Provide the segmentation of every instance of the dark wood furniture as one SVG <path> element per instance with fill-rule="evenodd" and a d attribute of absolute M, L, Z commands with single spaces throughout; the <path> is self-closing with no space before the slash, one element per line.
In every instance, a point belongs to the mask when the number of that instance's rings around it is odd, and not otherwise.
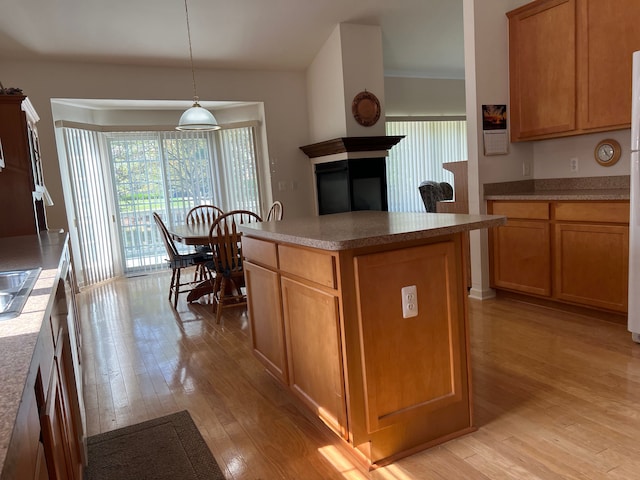
<path fill-rule="evenodd" d="M 34 234 L 46 230 L 47 226 L 44 203 L 45 192 L 37 129 L 36 125 L 39 118 L 29 99 L 23 95 L 8 95 L 0 94 L 0 140 L 4 154 L 5 167 L 0 171 L 0 227 L 0 237 Z"/>
<path fill-rule="evenodd" d="M 235 210 L 219 216 L 214 222 L 210 229 L 209 243 L 212 255 L 212 259 L 206 265 L 212 275 L 210 280 L 213 284 L 214 306 L 216 310 L 216 323 L 219 323 L 223 308 L 246 305 L 246 295 L 243 290 L 244 284 L 244 273 L 241 243 L 241 234 L 239 225 L 262 221 L 261 217 L 253 212 L 244 210 Z"/>

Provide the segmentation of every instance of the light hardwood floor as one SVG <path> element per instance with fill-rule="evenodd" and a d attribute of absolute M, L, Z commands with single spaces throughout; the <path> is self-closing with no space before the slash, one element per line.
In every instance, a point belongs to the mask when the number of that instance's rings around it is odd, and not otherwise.
<path fill-rule="evenodd" d="M 363 471 L 351 458 L 348 450 L 319 422 L 302 413 L 294 399 L 265 372 L 249 350 L 247 319 L 243 309 L 227 309 L 219 326 L 209 305 L 187 304 L 182 297 L 175 312 L 167 299 L 168 276 L 158 275 L 117 281 L 84 291 L 78 297 L 82 324 L 85 391 L 89 436 L 187 408 L 228 479 L 381 480 L 470 479 L 640 479 L 640 345 L 633 344 L 625 326 L 508 300 L 470 301 L 470 316 L 474 411 L 478 431 L 370 472 Z"/>

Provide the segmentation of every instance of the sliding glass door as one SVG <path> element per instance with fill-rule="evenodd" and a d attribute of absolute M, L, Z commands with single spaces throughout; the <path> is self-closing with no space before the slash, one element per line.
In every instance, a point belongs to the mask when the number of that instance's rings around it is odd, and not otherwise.
<path fill-rule="evenodd" d="M 72 210 L 76 218 L 81 212 L 80 204 L 90 206 L 101 219 L 110 219 L 112 223 L 108 228 L 97 231 L 83 222 L 77 222 L 77 246 L 86 250 L 93 244 L 109 245 L 114 254 L 107 259 L 83 255 L 83 268 L 89 269 L 97 262 L 110 262 L 113 266 L 102 275 L 81 277 L 83 285 L 95 283 L 121 272 L 127 275 L 149 272 L 165 267 L 166 253 L 152 216 L 156 211 L 167 225 L 182 224 L 189 209 L 198 204 L 215 204 L 224 210 L 247 209 L 260 214 L 260 204 L 253 127 L 242 127 L 213 132 L 142 131 L 138 132 L 89 132 L 93 143 L 102 145 L 92 157 L 103 173 L 101 177 L 88 172 L 81 175 L 70 175 L 67 183 L 71 197 L 78 198 Z M 82 153 L 87 131 L 63 127 L 69 171 L 86 170 L 85 166 L 90 159 L 84 154 L 73 154 L 72 145 L 79 145 Z M 85 192 L 87 184 L 94 187 Z"/>

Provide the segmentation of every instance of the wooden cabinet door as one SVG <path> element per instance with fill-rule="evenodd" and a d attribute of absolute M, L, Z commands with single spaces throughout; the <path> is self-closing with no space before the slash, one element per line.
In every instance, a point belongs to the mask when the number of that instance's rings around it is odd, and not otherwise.
<path fill-rule="evenodd" d="M 82 480 L 83 472 L 83 442 L 84 438 L 81 415 L 80 399 L 75 380 L 76 376 L 72 354 L 72 346 L 66 325 L 60 332 L 60 338 L 56 350 L 56 360 L 60 382 L 60 389 L 62 394 L 65 418 L 65 425 L 67 441 L 67 455 L 69 462 L 70 479 Z"/>
<path fill-rule="evenodd" d="M 576 127 L 576 7 L 575 0 L 544 0 L 531 3 L 509 13 L 509 59 L 511 136 L 512 142 L 541 136 L 573 131 Z"/>
<path fill-rule="evenodd" d="M 244 268 L 247 288 L 250 293 L 247 298 L 248 312 L 250 319 L 250 331 L 252 347 L 254 353 L 266 367 L 268 371 L 284 384 L 288 384 L 287 355 L 286 357 L 284 328 L 281 301 L 280 282 L 278 273 L 245 261 Z"/>
<path fill-rule="evenodd" d="M 560 223 L 555 225 L 555 268 L 554 297 L 570 302 L 622 312 L 627 312 L 629 230 L 628 226 L 612 225 L 592 225 Z"/>
<path fill-rule="evenodd" d="M 433 432 L 446 423 L 448 432 L 460 430 L 471 426 L 465 336 L 464 284 L 462 279 L 461 246 L 450 240 L 422 246 L 356 256 L 355 261 L 359 316 L 358 320 L 361 337 L 367 429 L 368 433 L 381 432 L 388 428 L 401 437 L 416 435 L 414 430 L 417 425 L 422 444 L 438 436 Z M 417 316 L 403 318 L 402 287 L 416 286 Z M 387 438 L 387 442 L 401 441 L 401 438 Z M 383 451 L 385 447 L 375 446 Z M 456 248 L 461 250 L 456 256 Z"/>
<path fill-rule="evenodd" d="M 83 478 L 83 464 L 81 422 L 75 382 L 69 337 L 64 326 L 58 333 L 49 389 L 46 396 L 45 408 L 41 418 L 42 433 L 47 467 L 51 479 L 66 480 L 79 480 Z"/>
<path fill-rule="evenodd" d="M 66 425 L 66 410 L 64 404 L 64 399 L 57 366 L 54 361 L 54 367 L 52 373 L 48 391 L 45 409 L 41 418 L 43 441 L 48 472 L 50 480 L 67 480 L 75 478 L 73 475 L 73 471 L 70 467 L 70 459 L 68 456 L 68 441 Z"/>
<path fill-rule="evenodd" d="M 496 288 L 501 288 L 544 296 L 551 296 L 550 250 L 551 246 L 549 221 L 519 220 L 509 219 L 506 225 L 491 229 L 490 234 L 492 268 L 491 273 L 491 285 Z"/>
<path fill-rule="evenodd" d="M 339 315 L 339 301 L 337 296 L 324 290 L 282 276 L 281 281 L 288 358 L 289 382 L 291 390 L 337 433 L 346 438 L 346 409 L 342 363 L 342 354 Z"/>
<path fill-rule="evenodd" d="M 624 128 L 630 125 L 631 113 L 632 53 L 640 49 L 640 29 L 637 22 L 640 17 L 640 2 L 636 0 L 579 0 L 579 29 L 578 86 L 578 97 L 580 129 Z"/>

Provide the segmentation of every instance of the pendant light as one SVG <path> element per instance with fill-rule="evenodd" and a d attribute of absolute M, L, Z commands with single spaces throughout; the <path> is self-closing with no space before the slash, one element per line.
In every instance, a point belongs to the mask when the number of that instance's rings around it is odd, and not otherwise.
<path fill-rule="evenodd" d="M 189 44 L 189 50 L 193 84 L 193 106 L 185 111 L 180 118 L 176 130 L 187 131 L 210 131 L 217 130 L 221 128 L 218 124 L 213 114 L 199 104 L 199 98 L 196 92 L 196 88 L 195 73 L 193 61 L 192 48 L 187 0 L 184 0 L 185 8 L 187 29 Z"/>

